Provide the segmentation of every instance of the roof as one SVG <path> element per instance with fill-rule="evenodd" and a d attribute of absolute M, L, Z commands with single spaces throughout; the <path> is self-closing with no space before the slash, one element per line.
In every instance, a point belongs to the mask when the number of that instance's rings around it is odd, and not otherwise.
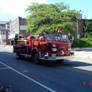
<path fill-rule="evenodd" d="M 10 31 L 7 29 L 0 29 L 0 31 Z"/>
<path fill-rule="evenodd" d="M 5 24 L 9 22 L 10 21 L 0 21 L 0 24 Z"/>

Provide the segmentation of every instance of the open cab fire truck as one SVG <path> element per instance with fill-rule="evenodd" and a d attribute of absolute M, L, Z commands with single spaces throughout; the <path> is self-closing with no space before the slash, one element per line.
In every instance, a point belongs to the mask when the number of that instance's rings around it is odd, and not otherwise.
<path fill-rule="evenodd" d="M 43 60 L 49 61 L 47 60 L 52 61 L 60 61 L 60 60 L 62 61 L 63 59 L 67 59 L 68 57 L 73 56 L 73 53 L 71 49 L 71 44 L 69 40 L 68 39 L 67 35 L 65 35 L 61 33 L 57 33 L 59 32 L 51 34 L 46 34 L 42 36 L 34 37 L 36 36 L 31 36 L 30 39 L 22 40 L 23 39 L 19 40 L 20 39 L 15 40 L 15 44 L 16 43 L 13 47 L 14 51 L 16 54 L 16 56 L 20 58 L 20 57 L 24 56 L 29 57 L 29 56 L 33 58 L 33 60 L 35 63 L 39 63 L 39 60 L 45 61 Z"/>

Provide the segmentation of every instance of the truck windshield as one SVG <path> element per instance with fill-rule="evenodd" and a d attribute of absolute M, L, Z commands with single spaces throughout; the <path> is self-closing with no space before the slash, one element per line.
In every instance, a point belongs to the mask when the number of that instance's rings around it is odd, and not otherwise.
<path fill-rule="evenodd" d="M 46 36 L 46 39 L 49 41 L 68 41 L 68 39 L 67 35 L 59 34 L 50 34 Z"/>

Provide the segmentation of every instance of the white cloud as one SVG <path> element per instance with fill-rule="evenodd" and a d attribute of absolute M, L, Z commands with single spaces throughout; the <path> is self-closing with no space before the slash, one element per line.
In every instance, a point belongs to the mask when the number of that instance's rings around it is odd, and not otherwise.
<path fill-rule="evenodd" d="M 19 15 L 25 14 L 25 10 L 27 7 L 27 6 L 32 4 L 33 3 L 47 3 L 46 0 L 0 0 L 0 9 L 1 11 L 0 12 L 7 14 L 17 15 L 21 16 Z"/>

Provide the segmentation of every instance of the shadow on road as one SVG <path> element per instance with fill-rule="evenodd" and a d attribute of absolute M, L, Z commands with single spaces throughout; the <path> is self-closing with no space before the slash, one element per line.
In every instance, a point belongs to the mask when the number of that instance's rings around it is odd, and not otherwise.
<path fill-rule="evenodd" d="M 52 67 L 61 67 L 62 66 L 67 67 L 71 67 L 84 66 L 92 66 L 92 64 L 86 63 L 88 62 L 84 63 L 86 62 L 81 62 L 76 60 L 76 61 L 65 60 L 62 62 L 63 61 L 60 62 L 56 61 L 58 62 L 54 61 L 40 61 L 40 64 L 38 64 L 39 66 Z M 0 56 L 1 54 L 6 57 L 7 57 L 8 54 L 10 57 L 10 58 L 14 58 L 16 60 L 20 60 L 20 61 L 24 60 L 25 62 L 29 62 L 34 64 L 34 62 L 30 59 L 32 58 L 24 58 L 24 57 L 20 59 L 16 58 L 16 55 L 14 53 L 4 52 L 0 52 Z"/>
<path fill-rule="evenodd" d="M 60 66 L 67 67 L 73 67 L 86 66 L 92 66 L 92 64 L 80 62 L 78 61 L 74 61 L 64 60 L 62 63 L 58 62 L 43 62 L 38 65 L 40 65 L 48 67 L 62 67 Z"/>

